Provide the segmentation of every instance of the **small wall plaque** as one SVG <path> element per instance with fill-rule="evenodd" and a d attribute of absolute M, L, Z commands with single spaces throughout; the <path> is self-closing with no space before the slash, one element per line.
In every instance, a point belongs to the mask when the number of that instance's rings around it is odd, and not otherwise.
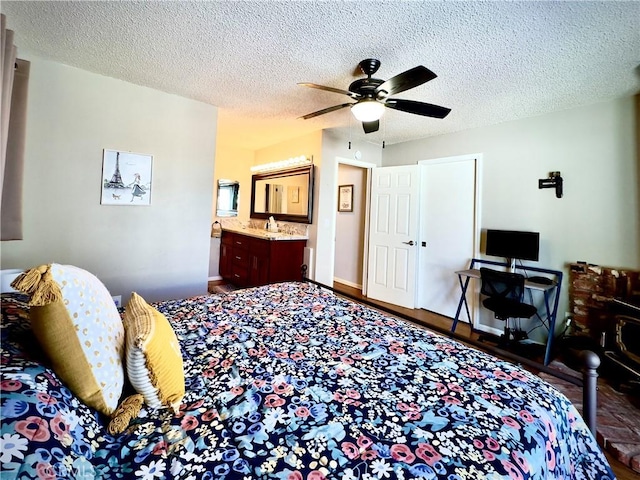
<path fill-rule="evenodd" d="M 349 185 L 339 185 L 338 206 L 338 212 L 353 212 L 353 189 L 354 185 L 353 184 Z"/>

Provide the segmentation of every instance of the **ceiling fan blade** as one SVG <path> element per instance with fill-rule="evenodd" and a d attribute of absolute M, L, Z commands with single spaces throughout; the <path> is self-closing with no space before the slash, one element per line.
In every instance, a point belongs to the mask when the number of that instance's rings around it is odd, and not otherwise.
<path fill-rule="evenodd" d="M 399 99 L 389 99 L 384 103 L 387 107 L 405 112 L 424 116 L 437 118 L 441 119 L 446 117 L 450 113 L 451 109 L 436 105 L 416 101 Z"/>
<path fill-rule="evenodd" d="M 329 107 L 297 118 L 309 119 L 323 114 L 329 113 L 352 105 L 353 105 L 353 103 L 346 103 L 342 104 Z"/>
<path fill-rule="evenodd" d="M 376 94 L 386 97 L 411 89 L 427 82 L 437 77 L 437 75 L 425 67 L 423 66 L 417 66 L 387 80 L 376 88 Z"/>
<path fill-rule="evenodd" d="M 366 122 L 362 122 L 363 127 L 365 134 L 371 133 L 379 130 L 379 120 L 373 120 L 375 121 Z"/>
<path fill-rule="evenodd" d="M 330 87 L 312 83 L 298 83 L 298 85 L 328 91 L 345 95 L 349 96 L 355 99 L 361 98 L 361 95 L 357 93 L 346 90 Z"/>

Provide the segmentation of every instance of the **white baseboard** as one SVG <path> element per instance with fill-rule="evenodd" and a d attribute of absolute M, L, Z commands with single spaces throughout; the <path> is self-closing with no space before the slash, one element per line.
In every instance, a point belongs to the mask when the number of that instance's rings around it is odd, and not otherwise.
<path fill-rule="evenodd" d="M 335 277 L 334 277 L 333 281 L 336 282 L 358 289 L 362 290 L 362 285 L 343 279 Z"/>
<path fill-rule="evenodd" d="M 215 281 L 222 280 L 222 277 L 218 275 L 219 276 L 216 276 L 208 277 L 208 281 Z"/>

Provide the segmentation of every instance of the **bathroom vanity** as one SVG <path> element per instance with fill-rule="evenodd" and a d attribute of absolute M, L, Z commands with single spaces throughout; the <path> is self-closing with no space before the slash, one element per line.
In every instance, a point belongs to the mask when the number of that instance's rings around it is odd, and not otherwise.
<path fill-rule="evenodd" d="M 244 229 L 223 228 L 221 241 L 219 274 L 222 278 L 239 287 L 257 286 L 272 283 L 286 281 L 298 281 L 303 279 L 304 250 L 307 240 L 306 236 L 275 232 L 265 230 L 248 228 Z"/>

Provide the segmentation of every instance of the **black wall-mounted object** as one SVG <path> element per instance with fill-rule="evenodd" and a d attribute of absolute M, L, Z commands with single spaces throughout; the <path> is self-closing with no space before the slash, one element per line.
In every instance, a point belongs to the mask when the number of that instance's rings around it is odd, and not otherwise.
<path fill-rule="evenodd" d="M 539 189 L 550 188 L 555 188 L 557 198 L 562 198 L 563 194 L 563 179 L 561 176 L 559 171 L 554 172 L 550 172 L 548 179 L 539 179 Z"/>

